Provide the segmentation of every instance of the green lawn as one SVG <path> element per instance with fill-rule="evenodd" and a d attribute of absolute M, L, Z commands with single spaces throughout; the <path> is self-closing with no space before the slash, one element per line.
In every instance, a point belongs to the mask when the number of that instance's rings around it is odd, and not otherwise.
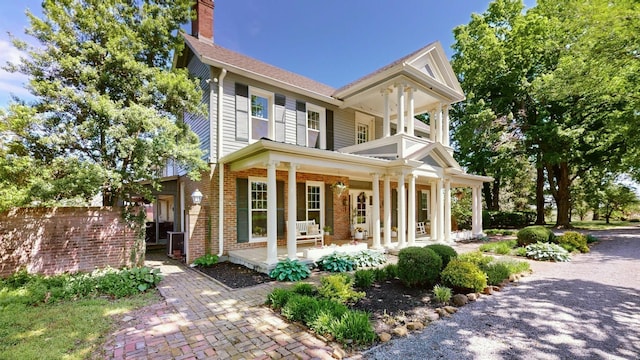
<path fill-rule="evenodd" d="M 51 304 L 40 303 L 35 305 L 25 304 L 20 298 L 27 296 L 30 289 L 24 287 L 13 290 L 0 286 L 0 336 L 0 359 L 82 359 L 91 358 L 93 353 L 104 343 L 106 335 L 113 331 L 116 319 L 124 314 L 133 310 L 159 301 L 160 297 L 155 290 L 115 300 L 108 300 L 103 298 L 85 299 L 74 301 L 63 301 Z"/>
<path fill-rule="evenodd" d="M 574 228 L 578 229 L 589 230 L 604 230 L 613 229 L 618 227 L 631 226 L 640 226 L 640 223 L 636 223 L 627 221 L 610 221 L 610 224 L 606 224 L 604 220 L 599 220 L 595 221 L 572 221 L 571 224 Z"/>

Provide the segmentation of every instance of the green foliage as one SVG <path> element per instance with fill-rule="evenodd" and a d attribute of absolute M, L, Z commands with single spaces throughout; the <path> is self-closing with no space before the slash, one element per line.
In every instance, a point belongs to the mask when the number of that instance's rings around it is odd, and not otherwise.
<path fill-rule="evenodd" d="M 483 225 L 493 228 L 521 228 L 532 224 L 535 220 L 536 215 L 535 212 L 527 211 L 488 211 L 483 217 Z M 503 231 L 502 234 L 507 235 Z M 488 234 L 490 232 L 484 231 Z"/>
<path fill-rule="evenodd" d="M 401 250 L 398 255 L 398 277 L 405 285 L 410 287 L 434 284 L 437 280 L 442 266 L 442 259 L 436 252 L 431 249 L 420 247 L 408 247 Z"/>
<path fill-rule="evenodd" d="M 325 271 L 334 272 L 342 272 L 353 271 L 356 267 L 354 262 L 350 256 L 346 254 L 342 253 L 335 252 L 331 254 L 324 256 L 319 259 L 317 263 L 320 268 Z"/>
<path fill-rule="evenodd" d="M 456 193 L 452 192 L 451 197 L 451 214 L 455 221 L 459 230 L 464 230 L 462 229 L 471 230 L 472 216 L 472 205 L 471 188 L 462 188 Z"/>
<path fill-rule="evenodd" d="M 117 298 L 132 295 L 138 292 L 143 292 L 155 286 L 161 281 L 162 277 L 159 273 L 159 269 L 151 269 L 147 267 L 124 269 L 119 271 L 110 269 L 105 269 L 99 272 L 100 276 L 98 278 L 96 287 L 101 292 Z"/>
<path fill-rule="evenodd" d="M 366 269 L 362 270 L 357 270 L 354 275 L 354 283 L 356 287 L 363 289 L 369 288 L 376 280 L 376 272 L 372 269 Z"/>
<path fill-rule="evenodd" d="M 599 241 L 599 239 L 593 235 L 591 234 L 587 234 L 586 236 L 587 244 L 595 243 L 595 242 Z"/>
<path fill-rule="evenodd" d="M 441 257 L 442 261 L 442 270 L 448 264 L 450 260 L 458 256 L 457 252 L 450 246 L 442 244 L 431 244 L 424 247 L 432 250 Z"/>
<path fill-rule="evenodd" d="M 217 255 L 211 254 L 206 254 L 194 260 L 193 263 L 194 265 L 199 266 L 208 267 L 213 265 L 217 263 L 219 259 Z"/>
<path fill-rule="evenodd" d="M 279 281 L 299 281 L 306 278 L 311 274 L 311 270 L 306 265 L 301 263 L 297 260 L 292 260 L 287 258 L 287 259 L 280 261 L 273 270 L 269 274 L 271 278 L 275 278 Z"/>
<path fill-rule="evenodd" d="M 519 256 L 525 257 L 526 255 L 526 249 L 523 247 L 519 247 L 514 250 L 514 255 Z"/>
<path fill-rule="evenodd" d="M 275 288 L 267 297 L 266 303 L 272 307 L 276 309 L 282 308 L 288 302 L 291 297 L 296 294 L 292 291 L 287 289 L 279 288 Z"/>
<path fill-rule="evenodd" d="M 460 293 L 479 292 L 483 290 L 487 285 L 487 280 L 486 275 L 476 264 L 458 259 L 453 259 L 442 272 L 441 277 L 443 283 L 447 286 L 451 287 L 455 291 Z"/>
<path fill-rule="evenodd" d="M 397 278 L 399 273 L 398 266 L 397 264 L 389 264 L 384 267 L 384 270 L 386 274 L 386 279 L 390 279 L 389 280 Z"/>
<path fill-rule="evenodd" d="M 528 262 L 524 261 L 510 260 L 500 260 L 495 263 L 499 263 L 503 265 L 508 268 L 509 274 L 509 275 L 514 274 L 518 274 L 522 273 L 527 272 L 530 270 L 530 266 Z"/>
<path fill-rule="evenodd" d="M 351 260 L 352 260 L 356 268 L 369 267 L 377 266 L 386 263 L 387 260 L 385 254 L 381 252 L 367 249 L 368 250 L 363 250 L 351 256 Z"/>
<path fill-rule="evenodd" d="M 348 341 L 358 345 L 364 345 L 372 343 L 376 338 L 376 334 L 371 324 L 368 313 L 361 311 L 348 311 L 338 320 L 332 322 L 331 326 L 333 334 L 337 340 L 344 343 Z"/>
<path fill-rule="evenodd" d="M 590 252 L 587 244 L 587 236 L 577 232 L 573 231 L 569 231 L 560 236 L 556 237 L 556 242 L 565 249 L 570 252 L 577 251 L 584 253 Z"/>
<path fill-rule="evenodd" d="M 501 229 L 487 229 L 483 231 L 488 235 L 498 235 L 507 236 L 515 234 L 516 232 L 515 230 Z"/>
<path fill-rule="evenodd" d="M 306 323 L 311 320 L 313 320 L 313 315 L 317 314 L 319 307 L 318 301 L 316 298 L 304 295 L 293 294 L 281 308 L 281 314 L 290 321 L 298 321 Z"/>
<path fill-rule="evenodd" d="M 322 277 L 321 280 L 321 285 L 318 292 L 321 297 L 335 301 L 342 304 L 355 303 L 366 295 L 364 292 L 358 292 L 353 289 L 353 279 L 348 274 L 336 274 Z"/>
<path fill-rule="evenodd" d="M 533 243 L 540 242 L 552 242 L 555 236 L 552 231 L 547 228 L 543 226 L 531 226 L 520 230 L 517 234 L 517 240 L 518 246 L 525 246 Z"/>
<path fill-rule="evenodd" d="M 313 285 L 306 283 L 297 283 L 292 287 L 292 291 L 297 294 L 311 296 L 313 296 L 317 294 L 317 289 Z"/>
<path fill-rule="evenodd" d="M 151 190 L 142 183 L 148 181 L 157 188 L 163 167 L 170 161 L 188 171 L 190 177 L 197 179 L 206 166 L 197 136 L 181 121 L 185 113 L 200 114 L 201 89 L 198 81 L 189 79 L 187 69 L 170 69 L 172 54 L 180 54 L 184 44 L 179 28 L 191 19 L 191 0 L 172 1 L 171 6 L 154 1 L 136 2 L 117 0 L 92 7 L 79 0 L 51 0 L 42 3 L 42 19 L 27 11 L 30 23 L 27 34 L 35 38 L 27 42 L 13 38 L 14 46 L 27 54 L 17 63 L 7 65 L 8 71 L 21 73 L 29 77 L 29 90 L 36 100 L 12 103 L 0 122 L 0 137 L 7 140 L 0 151 L 0 174 L 17 181 L 18 188 L 0 180 L 0 194 L 6 194 L 14 189 L 20 189 L 11 200 L 16 206 L 36 201 L 44 205 L 83 204 L 100 192 L 103 196 L 103 205 L 116 205 L 118 200 L 129 200 L 130 195 L 141 195 L 151 199 Z M 39 169 L 21 174 L 11 168 L 27 170 Z"/>
<path fill-rule="evenodd" d="M 496 285 L 500 284 L 503 280 L 508 279 L 510 275 L 510 270 L 508 266 L 500 262 L 491 263 L 482 269 L 485 273 L 487 277 L 487 283 L 490 285 Z"/>
<path fill-rule="evenodd" d="M 472 263 L 476 265 L 481 268 L 486 266 L 494 260 L 493 256 L 488 256 L 484 255 L 479 251 L 470 252 L 461 254 L 458 257 L 459 260 Z"/>
<path fill-rule="evenodd" d="M 570 256 L 569 252 L 560 246 L 556 244 L 552 243 L 545 243 L 539 242 L 534 244 L 530 244 L 525 247 L 527 257 L 535 260 L 565 262 L 570 260 Z"/>
<path fill-rule="evenodd" d="M 388 279 L 387 277 L 387 273 L 385 270 L 385 268 L 376 268 L 372 269 L 374 275 L 375 281 L 384 281 Z"/>
<path fill-rule="evenodd" d="M 317 308 L 315 314 L 308 316 L 310 320 L 306 325 L 320 335 L 333 333 L 332 324 L 337 321 L 346 313 L 350 311 L 345 305 L 326 299 L 319 299 Z"/>
<path fill-rule="evenodd" d="M 507 240 L 496 242 L 484 244 L 479 247 L 480 252 L 492 252 L 497 254 L 506 255 L 510 253 L 517 245 L 517 240 L 513 239 L 511 240 Z"/>
<path fill-rule="evenodd" d="M 436 285 L 433 289 L 433 294 L 435 299 L 438 303 L 445 304 L 449 302 L 452 296 L 452 289 L 445 286 L 440 285 Z"/>

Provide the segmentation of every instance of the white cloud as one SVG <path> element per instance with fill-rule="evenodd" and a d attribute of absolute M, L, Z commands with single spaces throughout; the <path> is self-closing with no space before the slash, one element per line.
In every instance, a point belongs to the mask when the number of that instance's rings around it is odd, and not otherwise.
<path fill-rule="evenodd" d="M 24 87 L 28 80 L 27 76 L 20 73 L 13 73 L 0 69 L 0 107 L 5 105 L 9 102 L 11 94 L 20 97 L 28 97 L 30 94 L 26 88 Z M 24 54 L 14 47 L 12 43 L 8 40 L 0 39 L 0 67 L 4 67 L 9 62 L 16 63 L 20 61 L 20 57 Z"/>

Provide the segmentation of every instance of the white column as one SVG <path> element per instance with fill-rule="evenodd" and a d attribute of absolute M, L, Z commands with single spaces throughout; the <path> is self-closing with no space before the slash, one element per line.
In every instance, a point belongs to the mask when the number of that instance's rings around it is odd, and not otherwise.
<path fill-rule="evenodd" d="M 450 146 L 450 137 L 449 126 L 450 128 L 449 119 L 449 105 L 445 105 L 443 108 L 443 139 L 443 145 L 446 146 Z"/>
<path fill-rule="evenodd" d="M 406 204 L 406 192 L 404 171 L 401 171 L 398 177 L 398 227 L 398 248 L 402 248 L 406 247 Z"/>
<path fill-rule="evenodd" d="M 390 179 L 390 175 L 384 175 L 384 196 L 383 200 L 384 212 L 384 247 L 389 248 L 391 245 L 391 196 Z"/>
<path fill-rule="evenodd" d="M 390 123 L 390 111 L 389 98 L 390 90 L 385 88 L 382 92 L 384 100 L 384 104 L 383 127 L 383 137 L 389 137 L 390 135 L 391 128 Z"/>
<path fill-rule="evenodd" d="M 444 182 L 445 185 L 444 190 L 444 196 L 443 194 L 444 200 L 444 242 L 451 242 L 451 189 L 450 180 L 446 179 Z"/>
<path fill-rule="evenodd" d="M 442 112 L 442 106 L 439 102 L 436 111 L 436 128 L 437 126 L 436 135 L 436 141 L 440 143 L 443 143 L 443 133 Z"/>
<path fill-rule="evenodd" d="M 405 85 L 401 83 L 397 85 L 398 96 L 397 113 L 397 133 L 404 133 L 405 121 L 405 116 L 404 111 L 405 113 L 404 93 Z"/>
<path fill-rule="evenodd" d="M 443 179 L 438 179 L 437 184 L 438 219 L 438 230 L 437 241 L 444 241 L 445 225 L 444 219 L 445 217 L 445 203 L 443 193 L 444 182 Z"/>
<path fill-rule="evenodd" d="M 438 213 L 437 208 L 438 210 L 437 193 L 437 182 L 433 180 L 430 184 L 430 217 L 431 229 L 430 234 L 431 240 L 438 240 Z"/>
<path fill-rule="evenodd" d="M 276 172 L 277 162 L 271 161 L 267 163 L 267 264 L 274 264 L 278 262 L 277 251 L 277 195 Z"/>
<path fill-rule="evenodd" d="M 436 115 L 436 111 L 437 110 L 433 109 L 429 111 L 430 125 L 430 140 L 434 142 L 436 142 L 437 138 L 437 128 Z"/>
<path fill-rule="evenodd" d="M 416 224 L 416 176 L 411 172 L 408 179 L 408 214 L 407 220 L 408 246 L 415 246 Z"/>
<path fill-rule="evenodd" d="M 380 197 L 379 178 L 379 174 L 375 173 L 372 174 L 373 180 L 373 208 L 372 212 L 373 228 L 373 242 L 372 247 L 375 249 L 381 249 L 380 228 Z"/>
<path fill-rule="evenodd" d="M 484 236 L 483 227 L 482 206 L 482 194 L 481 187 L 478 187 L 478 201 L 477 205 L 478 209 L 477 208 L 478 218 L 478 222 L 479 236 Z"/>
<path fill-rule="evenodd" d="M 481 216 L 478 212 L 478 197 L 479 189 L 477 186 L 473 186 L 472 189 L 472 232 L 473 236 L 474 236 L 478 235 L 481 231 L 478 226 L 480 222 L 479 219 L 479 215 Z"/>
<path fill-rule="evenodd" d="M 288 175 L 287 210 L 287 250 L 288 258 L 293 260 L 297 258 L 296 226 L 297 207 L 296 200 L 296 175 L 297 165 L 293 163 L 290 163 Z"/>
<path fill-rule="evenodd" d="M 414 119 L 415 115 L 414 100 L 414 90 L 411 86 L 407 88 L 408 98 L 408 106 L 407 127 L 407 131 L 408 135 L 413 136 L 414 136 Z"/>

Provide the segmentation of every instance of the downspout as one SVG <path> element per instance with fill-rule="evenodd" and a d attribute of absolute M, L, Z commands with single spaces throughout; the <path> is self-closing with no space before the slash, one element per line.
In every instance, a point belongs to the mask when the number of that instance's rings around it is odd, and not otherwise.
<path fill-rule="evenodd" d="M 223 146 L 223 127 L 222 123 L 223 119 L 223 91 L 224 79 L 227 73 L 226 69 L 222 68 L 218 77 L 217 116 L 217 138 L 216 161 L 219 171 L 218 187 L 219 191 L 219 195 L 218 229 L 219 251 L 217 255 L 222 257 L 224 246 L 224 233 L 223 229 L 224 223 L 224 164 L 220 164 L 219 160 L 222 156 Z"/>

